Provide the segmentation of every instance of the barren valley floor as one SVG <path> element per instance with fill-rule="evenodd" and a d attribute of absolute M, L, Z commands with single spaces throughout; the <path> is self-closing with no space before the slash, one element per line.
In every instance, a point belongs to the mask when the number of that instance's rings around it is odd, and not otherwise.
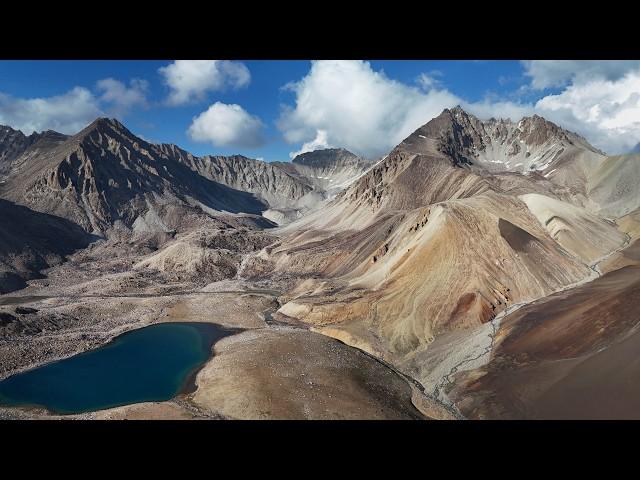
<path fill-rule="evenodd" d="M 172 285 L 146 278 L 137 271 L 108 273 L 88 281 L 73 281 L 83 277 L 73 268 L 83 269 L 72 261 L 47 271 L 48 279 L 32 281 L 29 288 L 0 297 L 4 334 L 0 344 L 0 355 L 3 359 L 0 374 L 3 378 L 104 345 L 123 333 L 161 322 L 209 322 L 241 332 L 216 343 L 211 357 L 194 379 L 194 385 L 168 401 L 135 404 L 75 415 L 59 415 L 37 407 L 0 407 L 0 418 L 159 419 L 294 419 L 326 418 L 365 419 L 408 419 L 451 418 L 449 410 L 423 394 L 412 381 L 369 355 L 332 338 L 310 331 L 304 324 L 279 322 L 271 317 L 279 307 L 277 290 L 263 284 L 253 285 L 241 280 L 228 280 L 199 287 L 186 283 Z M 145 288 L 136 287 L 145 281 Z M 132 283 L 136 288 L 125 288 Z"/>

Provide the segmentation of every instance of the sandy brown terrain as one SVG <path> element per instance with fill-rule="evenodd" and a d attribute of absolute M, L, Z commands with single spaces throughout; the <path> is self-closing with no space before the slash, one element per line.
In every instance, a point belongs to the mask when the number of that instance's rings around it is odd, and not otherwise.
<path fill-rule="evenodd" d="M 73 261 L 48 272 L 45 286 L 35 281 L 27 290 L 0 297 L 2 378 L 17 372 L 102 345 L 121 333 L 157 322 L 182 321 L 212 322 L 228 327 L 245 329 L 246 333 L 233 336 L 233 340 L 216 345 L 212 359 L 198 375 L 195 392 L 182 394 L 170 401 L 136 404 L 79 415 L 52 415 L 42 409 L 0 408 L 0 418 L 69 419 L 219 419 L 242 418 L 451 418 L 451 413 L 441 405 L 424 396 L 411 381 L 369 356 L 328 337 L 291 327 L 282 326 L 270 316 L 280 305 L 274 292 L 241 280 L 228 280 L 199 287 L 188 282 L 163 283 L 163 277 L 140 277 L 136 272 L 110 273 L 110 266 L 100 277 L 96 263 L 91 263 L 92 275 L 71 275 Z M 271 410 L 263 406 L 264 399 L 275 399 Z"/>
<path fill-rule="evenodd" d="M 412 403 L 413 390 L 404 378 L 369 356 L 328 337 L 306 331 L 283 327 L 276 330 L 254 330 L 227 338 L 215 345 L 215 357 L 199 373 L 196 380 L 198 387 L 192 401 L 200 407 L 220 413 L 225 417 L 241 419 L 419 419 L 424 417 Z"/>
<path fill-rule="evenodd" d="M 464 414 L 472 418 L 585 418 L 600 419 L 623 418 L 640 418 L 637 406 L 640 401 L 639 377 L 640 373 L 637 358 L 639 343 L 638 328 L 640 324 L 640 267 L 635 263 L 607 274 L 589 283 L 533 303 L 506 317 L 500 327 L 490 363 L 476 370 L 459 374 L 455 379 L 455 385 L 449 393 Z"/>

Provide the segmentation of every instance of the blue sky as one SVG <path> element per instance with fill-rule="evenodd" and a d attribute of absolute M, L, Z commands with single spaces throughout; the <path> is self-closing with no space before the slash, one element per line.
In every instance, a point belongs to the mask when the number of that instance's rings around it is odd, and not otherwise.
<path fill-rule="evenodd" d="M 174 143 L 196 155 L 237 153 L 267 160 L 288 160 L 292 154 L 313 148 L 344 147 L 372 159 L 385 153 L 407 135 L 445 108 L 459 104 L 482 118 L 492 116 L 513 118 L 537 113 L 583 135 L 595 145 L 613 153 L 625 151 L 640 142 L 640 78 L 638 62 L 486 61 L 227 61 L 0 61 L 0 122 L 26 132 L 50 128 L 72 134 L 97 116 L 115 116 L 133 132 L 152 142 Z"/>

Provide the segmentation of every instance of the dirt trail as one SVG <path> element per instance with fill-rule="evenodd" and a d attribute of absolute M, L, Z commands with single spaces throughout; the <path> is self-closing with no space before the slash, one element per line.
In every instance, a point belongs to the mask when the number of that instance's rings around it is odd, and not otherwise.
<path fill-rule="evenodd" d="M 0 297 L 0 306 L 13 305 L 17 305 L 50 299 L 70 299 L 77 300 L 85 298 L 161 298 L 194 295 L 208 295 L 231 294 L 257 294 L 270 295 L 276 297 L 282 293 L 276 290 L 258 289 L 250 289 L 248 290 L 239 290 L 217 291 L 210 292 L 197 290 L 174 292 L 163 294 L 137 294 L 133 293 L 123 294 L 82 294 L 60 295 L 40 295 L 18 296 L 10 296 Z"/>

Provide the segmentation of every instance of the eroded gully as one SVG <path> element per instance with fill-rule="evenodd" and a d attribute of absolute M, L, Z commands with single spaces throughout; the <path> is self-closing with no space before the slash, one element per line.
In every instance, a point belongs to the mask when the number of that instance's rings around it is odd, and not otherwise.
<path fill-rule="evenodd" d="M 436 385 L 432 393 L 432 395 L 451 408 L 456 410 L 461 415 L 453 403 L 448 398 L 444 392 L 444 390 L 452 381 L 451 377 L 460 371 L 463 366 L 477 361 L 490 354 L 493 350 L 497 333 L 502 319 L 523 307 L 534 303 L 542 299 L 546 299 L 553 295 L 575 288 L 590 282 L 602 276 L 599 265 L 613 255 L 623 250 L 630 244 L 631 237 L 625 232 L 626 239 L 621 246 L 593 262 L 588 266 L 593 272 L 591 275 L 579 281 L 560 288 L 544 297 L 517 303 L 510 306 L 494 317 L 491 321 L 491 331 L 488 335 L 489 343 L 481 353 L 471 358 L 466 358 L 461 361 L 452 367 L 449 372 L 442 376 L 440 381 Z"/>

